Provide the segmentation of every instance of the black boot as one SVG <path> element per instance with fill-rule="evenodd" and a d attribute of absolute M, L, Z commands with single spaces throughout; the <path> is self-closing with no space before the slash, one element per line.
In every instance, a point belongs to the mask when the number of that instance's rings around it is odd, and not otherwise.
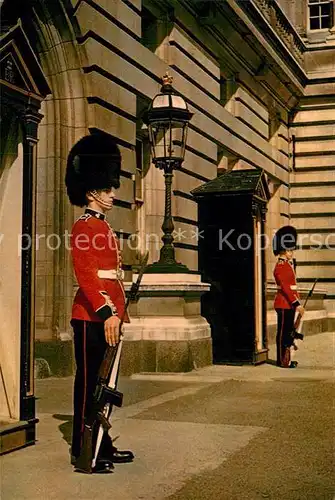
<path fill-rule="evenodd" d="M 111 460 L 98 458 L 98 459 L 94 468 L 92 469 L 92 473 L 110 473 L 113 471 L 114 467 L 113 463 Z M 77 457 L 76 457 L 72 455 L 71 458 L 71 465 L 73 465 L 76 472 L 90 473 L 88 471 L 78 468 L 77 467 Z"/>
<path fill-rule="evenodd" d="M 96 473 L 103 474 L 110 473 L 113 471 L 114 467 L 113 463 L 109 460 L 98 458 L 95 466 L 92 470 L 92 473 Z"/>
<path fill-rule="evenodd" d="M 108 437 L 102 444 L 99 453 L 99 459 L 111 461 L 113 463 L 127 463 L 132 462 L 134 458 L 134 454 L 129 450 L 119 450 L 113 445 L 112 440 Z"/>
<path fill-rule="evenodd" d="M 289 364 L 289 368 L 296 368 L 298 364 L 298 362 L 296 361 L 291 361 L 290 366 Z"/>

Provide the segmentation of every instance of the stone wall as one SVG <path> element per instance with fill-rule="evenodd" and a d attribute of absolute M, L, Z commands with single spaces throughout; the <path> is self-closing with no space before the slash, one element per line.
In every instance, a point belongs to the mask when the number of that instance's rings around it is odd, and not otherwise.
<path fill-rule="evenodd" d="M 59 0 L 52 7 L 60 12 L 56 16 L 45 10 L 34 20 L 41 64 L 53 93 L 43 106 L 44 119 L 41 123 L 38 158 L 38 191 L 37 232 L 42 235 L 37 252 L 37 286 L 36 309 L 37 340 L 58 342 L 72 337 L 69 323 L 74 282 L 68 249 L 63 244 L 54 251 L 45 242 L 52 233 L 63 238 L 80 212 L 72 209 L 66 197 L 64 178 L 67 154 L 75 142 L 96 128 L 112 134 L 119 144 L 123 160 L 120 189 L 109 220 L 119 236 L 123 249 L 127 282 L 131 279 L 131 268 L 137 261 L 136 242 L 143 249 L 149 246 L 151 263 L 158 258 L 164 205 L 163 175 L 151 165 L 148 154 L 148 134 L 142 120 L 143 112 L 160 87 L 163 74 L 168 70 L 174 79 L 173 86 L 185 98 L 193 115 L 190 125 L 185 160 L 173 179 L 173 214 L 176 232 L 175 236 L 176 258 L 197 272 L 197 206 L 190 194 L 191 190 L 227 170 L 261 167 L 266 172 L 272 196 L 268 207 L 267 230 L 270 241 L 278 226 L 291 222 L 307 237 L 314 224 L 324 239 L 332 230 L 331 220 L 327 214 L 332 213 L 333 162 L 331 140 L 334 134 L 329 115 L 332 106 L 330 86 L 318 82 L 328 70 L 330 51 L 319 52 L 317 65 L 312 52 L 304 58 L 308 73 L 315 81 L 304 90 L 308 75 L 302 67 L 299 39 L 295 39 L 294 50 L 288 48 L 291 38 L 281 31 L 280 19 L 276 18 L 276 35 L 263 27 L 264 19 L 246 15 L 247 3 L 223 2 L 216 11 L 212 1 L 201 12 L 198 2 L 161 2 L 134 0 L 73 1 L 71 10 L 66 3 Z M 313 261 L 324 281 L 333 270 L 330 255 L 322 249 L 316 256 L 305 248 L 298 255 L 299 261 Z M 300 266 L 299 275 L 307 284 L 316 271 L 309 262 Z M 267 252 L 267 278 L 271 282 L 274 259 L 270 248 Z M 329 280 L 325 282 L 330 293 L 334 286 Z M 291 14 L 293 2 L 287 2 Z M 306 97 L 298 104 L 305 91 Z"/>
<path fill-rule="evenodd" d="M 315 278 L 318 278 L 318 286 L 327 290 L 326 305 L 332 315 L 335 311 L 335 219 L 335 134 L 334 121 L 335 111 L 334 88 L 333 80 L 335 75 L 334 66 L 335 40 L 322 45 L 306 54 L 306 68 L 310 79 L 305 91 L 305 95 L 301 100 L 294 116 L 291 129 L 294 140 L 294 169 L 291 176 L 291 184 L 290 195 L 292 224 L 298 229 L 301 249 L 297 252 L 299 281 L 306 286 L 310 286 Z"/>
<path fill-rule="evenodd" d="M 174 176 L 173 214 L 176 232 L 176 257 L 192 270 L 197 271 L 197 207 L 189 193 L 194 187 L 216 176 L 218 166 L 223 169 L 263 167 L 273 185 L 276 199 L 268 215 L 268 224 L 272 231 L 288 217 L 288 187 L 289 147 L 287 106 L 292 94 L 272 70 L 262 70 L 263 55 L 239 32 L 228 18 L 220 12 L 215 34 L 210 24 L 200 22 L 195 11 L 178 2 L 173 15 L 165 2 L 126 2 L 116 0 L 96 3 L 83 1 L 75 3 L 73 11 L 67 11 L 59 1 L 60 15 L 54 19 L 44 12 L 48 22 L 39 17 L 39 52 L 41 63 L 53 92 L 43 106 L 44 119 L 41 123 L 38 158 L 38 231 L 40 238 L 37 253 L 37 282 L 36 315 L 38 341 L 67 338 L 70 332 L 69 321 L 74 284 L 68 250 L 64 246 L 64 235 L 71 230 L 72 222 L 80 212 L 70 206 L 65 193 L 64 176 L 67 154 L 72 145 L 90 130 L 101 129 L 115 137 L 123 154 L 122 184 L 109 220 L 120 237 L 123 248 L 127 280 L 131 279 L 131 266 L 137 263 L 135 245 L 140 240 L 140 249 L 149 246 L 151 262 L 158 258 L 164 207 L 164 187 L 162 173 L 153 169 L 147 154 L 138 165 L 137 145 L 139 140 L 146 151 L 148 147 L 148 136 L 142 120 L 143 111 L 160 88 L 160 79 L 167 69 L 174 78 L 174 88 L 183 95 L 194 115 L 191 121 L 184 165 Z M 56 241 L 54 233 L 62 239 L 61 248 L 52 249 Z M 138 239 L 129 244 L 129 236 L 135 234 Z M 273 257 L 268 253 L 269 269 L 273 264 Z M 136 193 L 142 190 L 142 197 L 138 201 Z"/>

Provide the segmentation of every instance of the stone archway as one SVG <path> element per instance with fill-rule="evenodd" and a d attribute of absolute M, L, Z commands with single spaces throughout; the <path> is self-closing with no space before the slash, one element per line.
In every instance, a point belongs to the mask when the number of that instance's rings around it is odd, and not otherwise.
<path fill-rule="evenodd" d="M 63 341 L 68 338 L 68 320 L 72 303 L 73 285 L 72 269 L 67 249 L 68 239 L 67 232 L 71 229 L 75 213 L 66 198 L 64 180 L 67 155 L 72 145 L 87 133 L 87 110 L 86 91 L 76 41 L 78 30 L 72 23 L 63 2 L 41 2 L 34 8 L 32 24 L 37 35 L 36 47 L 42 67 L 49 82 L 52 93 L 42 105 L 43 118 L 39 131 L 39 145 L 37 161 L 37 193 L 39 204 L 37 211 L 37 230 L 39 238 L 36 255 L 37 259 L 36 323 L 37 355 L 46 356 L 52 370 L 62 370 L 62 363 L 58 356 L 68 358 L 63 351 L 72 347 Z M 45 352 L 51 353 L 50 360 Z M 57 356 L 53 365 L 54 355 Z"/>

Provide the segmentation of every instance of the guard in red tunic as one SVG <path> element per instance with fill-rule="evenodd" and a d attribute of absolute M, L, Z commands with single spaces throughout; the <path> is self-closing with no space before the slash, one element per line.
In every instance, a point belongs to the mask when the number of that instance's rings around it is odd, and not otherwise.
<path fill-rule="evenodd" d="M 299 294 L 297 288 L 296 277 L 293 262 L 293 251 L 296 247 L 297 235 L 296 229 L 291 226 L 284 226 L 278 230 L 273 239 L 273 250 L 275 255 L 279 257 L 274 270 L 274 276 L 277 286 L 277 293 L 275 297 L 274 306 L 277 313 L 277 334 L 276 338 L 277 352 L 277 366 L 288 368 L 294 368 L 299 364 L 295 361 L 291 361 L 291 350 L 294 343 L 294 322 L 296 310 L 302 315 L 304 313 L 304 309 L 299 300 Z"/>
<path fill-rule="evenodd" d="M 71 245 L 74 271 L 79 285 L 73 304 L 71 324 L 73 328 L 76 365 L 77 365 L 74 388 L 74 411 L 71 462 L 74 466 L 80 454 L 85 418 L 90 413 L 99 370 L 107 345 L 117 345 L 119 337 L 120 319 L 124 313 L 125 303 L 122 262 L 118 239 L 106 218 L 106 212 L 113 207 L 114 191 L 120 184 L 121 156 L 117 145 L 108 134 L 98 133 L 82 138 L 72 149 L 68 157 L 66 179 L 67 193 L 72 204 L 81 207 L 87 206 L 84 214 L 73 225 Z M 112 439 L 107 435 L 101 445 L 95 472 L 111 472 L 114 463 L 128 462 L 134 459 L 132 452 L 118 450 L 113 446 Z"/>

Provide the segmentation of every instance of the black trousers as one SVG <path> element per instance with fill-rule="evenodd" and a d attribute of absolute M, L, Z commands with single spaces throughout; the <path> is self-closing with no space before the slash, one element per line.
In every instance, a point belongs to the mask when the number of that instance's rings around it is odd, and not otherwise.
<path fill-rule="evenodd" d="M 104 333 L 104 323 L 86 321 L 73 319 L 71 323 L 74 333 L 74 341 L 76 365 L 76 372 L 74 386 L 74 396 L 73 400 L 74 404 L 73 430 L 72 439 L 72 449 L 71 453 L 74 457 L 78 457 L 80 453 L 84 428 L 85 417 L 89 415 L 93 402 L 93 397 L 98 378 L 99 369 L 107 346 Z M 101 450 L 112 444 L 111 439 L 107 434 L 104 434 Z"/>
<path fill-rule="evenodd" d="M 276 309 L 277 315 L 277 334 L 276 338 L 277 356 L 277 365 L 283 367 L 289 367 L 291 359 L 290 348 L 293 344 L 294 339 L 292 335 L 294 324 L 295 312 L 295 308 L 293 309 Z"/>

